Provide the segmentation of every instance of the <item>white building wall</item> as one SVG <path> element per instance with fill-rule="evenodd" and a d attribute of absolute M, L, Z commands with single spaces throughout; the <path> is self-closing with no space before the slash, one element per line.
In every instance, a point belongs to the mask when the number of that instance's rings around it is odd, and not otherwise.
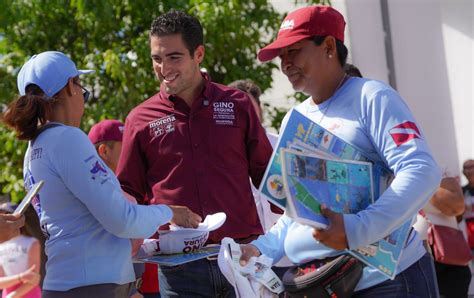
<path fill-rule="evenodd" d="M 457 153 L 460 166 L 466 159 L 474 159 L 474 21 L 474 1 L 468 0 L 443 0 L 440 4 L 441 12 L 443 39 L 445 47 L 445 54 L 447 70 L 447 75 L 454 122 L 454 131 L 457 147 Z"/>
<path fill-rule="evenodd" d="M 349 50 L 349 57 L 348 62 L 352 63 L 360 69 L 364 77 L 374 78 L 388 83 L 388 72 L 384 39 L 385 37 L 383 28 L 380 1 L 376 0 L 360 0 L 358 1 L 333 1 L 333 7 L 342 12 L 346 20 L 346 38 L 345 43 Z M 345 12 L 339 9 L 344 6 L 346 7 Z"/>
<path fill-rule="evenodd" d="M 442 168 L 451 174 L 459 174 L 459 159 L 458 142 L 464 141 L 456 139 L 455 117 L 453 106 L 457 99 L 453 98 L 448 73 L 447 46 L 444 41 L 444 36 L 447 32 L 443 30 L 444 21 L 442 15 L 441 1 L 413 0 L 409 1 L 389 1 L 389 9 L 397 86 L 398 90 L 408 103 L 423 130 L 437 160 Z M 464 72 L 460 68 L 458 72 Z"/>

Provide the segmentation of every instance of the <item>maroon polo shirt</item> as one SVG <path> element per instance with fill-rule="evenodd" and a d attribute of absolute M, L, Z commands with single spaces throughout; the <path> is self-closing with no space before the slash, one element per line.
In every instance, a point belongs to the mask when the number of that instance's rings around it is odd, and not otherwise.
<path fill-rule="evenodd" d="M 211 82 L 206 80 L 202 94 L 194 100 L 191 108 L 180 98 L 167 94 L 164 89 L 132 110 L 126 119 L 121 156 L 117 169 L 120 182 L 124 190 L 135 197 L 140 204 L 148 204 L 184 205 L 204 218 L 208 214 L 224 211 L 227 215 L 227 219 L 223 226 L 210 234 L 209 242 L 218 243 L 223 237 L 244 238 L 262 233 L 250 185 L 249 176 L 258 188 L 272 152 L 272 148 L 260 123 L 249 97 L 241 91 Z"/>

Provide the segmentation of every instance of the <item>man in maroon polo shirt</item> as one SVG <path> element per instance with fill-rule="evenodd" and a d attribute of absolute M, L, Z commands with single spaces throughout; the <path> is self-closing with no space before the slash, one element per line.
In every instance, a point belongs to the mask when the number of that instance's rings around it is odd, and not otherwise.
<path fill-rule="evenodd" d="M 218 212 L 224 212 L 228 215 L 225 225 L 209 235 L 209 243 L 219 243 L 223 237 L 230 237 L 242 242 L 248 242 L 262 232 L 250 186 L 249 175 L 255 186 L 259 185 L 270 157 L 272 149 L 250 100 L 247 94 L 212 82 L 199 71 L 205 53 L 202 27 L 197 19 L 179 11 L 171 11 L 154 19 L 150 34 L 151 57 L 155 74 L 161 82 L 160 92 L 135 108 L 126 119 L 121 158 L 118 167 L 118 176 L 124 190 L 135 197 L 140 204 L 163 204 L 184 205 L 203 217 Z M 219 271 L 216 261 L 206 259 L 177 267 L 159 266 L 160 291 L 163 296 L 186 295 L 211 297 L 220 296 L 234 296 L 233 289 Z"/>

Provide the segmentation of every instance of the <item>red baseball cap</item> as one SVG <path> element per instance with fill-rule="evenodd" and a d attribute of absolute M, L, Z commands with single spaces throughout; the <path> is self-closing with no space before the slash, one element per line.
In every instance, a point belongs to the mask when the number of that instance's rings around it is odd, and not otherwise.
<path fill-rule="evenodd" d="M 93 126 L 89 132 L 88 136 L 92 143 L 95 144 L 106 141 L 122 141 L 124 127 L 123 123 L 117 120 L 103 120 Z"/>
<path fill-rule="evenodd" d="M 258 52 L 258 59 L 262 62 L 268 61 L 278 56 L 280 49 L 286 47 L 304 39 L 314 36 L 332 36 L 344 43 L 344 35 L 345 21 L 343 16 L 336 10 L 329 6 L 319 5 L 314 5 L 296 10 L 287 15 L 282 24 L 279 30 L 278 35 L 276 40 L 265 47 Z"/>

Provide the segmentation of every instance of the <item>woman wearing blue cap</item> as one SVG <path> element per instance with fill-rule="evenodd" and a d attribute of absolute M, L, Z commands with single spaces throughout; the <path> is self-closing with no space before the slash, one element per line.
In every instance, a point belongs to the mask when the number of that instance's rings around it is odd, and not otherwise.
<path fill-rule="evenodd" d="M 202 219 L 185 207 L 170 207 L 163 205 L 141 206 L 128 203 L 123 195 L 118 181 L 111 170 L 104 165 L 87 136 L 79 127 L 89 93 L 80 83 L 79 75 L 91 73 L 93 70 L 78 70 L 73 62 L 61 52 L 49 51 L 35 55 L 23 65 L 18 75 L 17 81 L 20 97 L 11 103 L 4 115 L 4 122 L 15 130 L 19 139 L 29 141 L 24 163 L 25 186 L 29 188 L 36 181 L 45 180 L 45 185 L 33 202 L 40 219 L 41 227 L 47 239 L 45 248 L 48 259 L 46 266 L 46 275 L 43 286 L 43 297 L 127 297 L 134 278 L 133 268 L 130 256 L 131 249 L 129 238 L 146 238 L 152 235 L 160 225 L 170 222 L 187 227 L 196 227 Z"/>

